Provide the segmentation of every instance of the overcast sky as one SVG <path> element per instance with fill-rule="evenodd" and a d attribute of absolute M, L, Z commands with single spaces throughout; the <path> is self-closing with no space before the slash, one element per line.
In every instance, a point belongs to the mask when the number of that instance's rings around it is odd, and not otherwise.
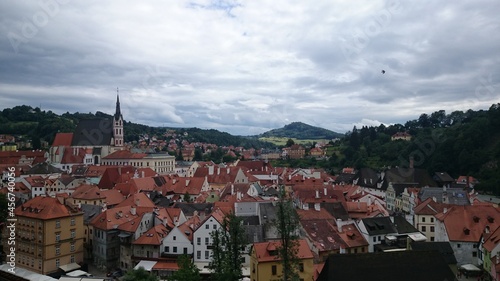
<path fill-rule="evenodd" d="M 449 113 L 455 110 L 488 109 L 491 104 L 500 102 L 500 0 L 448 1 L 332 1 L 259 0 L 237 1 L 230 0 L 94 1 L 43 0 L 39 1 L 3 0 L 0 5 L 0 109 L 25 104 L 56 112 L 114 112 L 118 86 L 124 120 L 154 126 L 211 128 L 239 135 L 253 135 L 297 121 L 343 133 L 355 126 L 402 123 L 442 109 Z"/>

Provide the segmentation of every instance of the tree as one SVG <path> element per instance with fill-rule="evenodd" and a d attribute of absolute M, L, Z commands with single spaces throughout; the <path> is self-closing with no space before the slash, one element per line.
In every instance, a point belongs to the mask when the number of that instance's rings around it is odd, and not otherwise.
<path fill-rule="evenodd" d="M 199 274 L 199 270 L 197 266 L 195 265 L 194 264 L 190 257 L 186 255 L 181 255 L 178 260 L 177 262 L 179 267 L 179 270 L 173 273 L 167 280 L 172 281 L 201 281 L 201 278 Z"/>
<path fill-rule="evenodd" d="M 295 144 L 295 143 L 293 139 L 289 138 L 286 143 L 286 147 L 290 147 Z"/>
<path fill-rule="evenodd" d="M 277 231 L 280 238 L 281 245 L 277 248 L 278 256 L 281 258 L 283 266 L 283 281 L 298 280 L 298 256 L 297 258 L 299 243 L 297 233 L 299 222 L 298 216 L 293 206 L 293 202 L 287 198 L 283 185 L 280 188 L 280 197 L 277 206 L 278 208 L 275 223 L 277 227 Z"/>
<path fill-rule="evenodd" d="M 159 280 L 157 276 L 153 275 L 147 271 L 142 267 L 138 267 L 140 268 L 136 270 L 134 269 L 127 271 L 127 272 L 123 278 L 123 281 L 139 281 L 137 280 L 144 281 L 157 281 Z"/>
<path fill-rule="evenodd" d="M 246 233 L 242 226 L 242 217 L 237 217 L 234 213 L 230 213 L 224 217 L 221 228 L 216 230 L 211 233 L 213 250 L 212 260 L 209 265 L 209 267 L 212 271 L 212 280 L 223 281 L 229 280 L 234 281 L 240 280 L 242 277 L 242 266 L 243 260 L 242 255 L 242 251 L 247 245 Z"/>
<path fill-rule="evenodd" d="M 191 202 L 191 198 L 190 194 L 186 191 L 183 197 L 183 201 L 185 202 L 189 202 L 187 203 Z"/>

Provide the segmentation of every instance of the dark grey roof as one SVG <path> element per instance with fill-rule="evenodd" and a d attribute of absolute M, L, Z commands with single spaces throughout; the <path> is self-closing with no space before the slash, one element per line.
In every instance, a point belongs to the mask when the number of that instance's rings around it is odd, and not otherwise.
<path fill-rule="evenodd" d="M 264 240 L 264 230 L 263 225 L 260 224 L 260 221 L 258 216 L 242 216 L 242 226 L 247 236 L 247 242 L 250 243 L 263 242 Z"/>
<path fill-rule="evenodd" d="M 71 182 L 75 180 L 75 178 L 70 176 L 63 176 L 58 179 L 60 182 L 66 186 L 71 183 Z"/>
<path fill-rule="evenodd" d="M 102 210 L 102 206 L 96 205 L 86 204 L 82 204 L 81 207 L 81 209 L 84 214 L 83 216 L 84 224 L 89 224 L 92 219 L 96 216 L 100 214 Z"/>
<path fill-rule="evenodd" d="M 451 265 L 452 264 L 457 264 L 457 261 L 452 248 L 449 242 L 414 242 L 411 244 L 411 248 L 416 251 L 433 251 L 431 250 L 437 251 L 442 255 L 446 263 Z"/>
<path fill-rule="evenodd" d="M 384 175 L 382 179 L 382 188 L 380 189 L 386 190 L 390 181 L 392 183 L 404 184 L 408 184 L 414 187 L 437 186 L 436 182 L 432 178 L 427 171 L 423 169 L 413 168 L 391 168 L 384 171 Z"/>
<path fill-rule="evenodd" d="M 213 205 L 215 204 L 211 203 L 192 203 L 176 202 L 173 207 L 178 208 L 180 208 L 185 215 L 189 217 L 193 216 L 194 212 L 195 211 L 196 211 L 200 214 L 204 213 L 204 214 L 208 216 L 212 213 Z"/>
<path fill-rule="evenodd" d="M 28 170 L 24 171 L 24 174 L 32 175 L 41 174 L 64 173 L 63 172 L 62 170 L 55 167 L 46 162 L 44 162 L 35 165 Z"/>
<path fill-rule="evenodd" d="M 84 176 L 88 168 L 87 166 L 83 165 L 74 165 L 72 168 L 72 175 L 76 177 L 79 176 Z"/>
<path fill-rule="evenodd" d="M 376 188 L 379 180 L 379 176 L 376 171 L 370 168 L 361 168 L 358 173 L 356 178 L 358 178 L 358 180 L 357 184 L 364 187 L 372 188 Z"/>
<path fill-rule="evenodd" d="M 149 194 L 151 201 L 156 205 L 154 206 L 163 207 L 171 207 L 169 206 L 173 203 L 172 202 L 169 198 L 165 197 L 160 193 L 157 191 L 153 191 Z"/>
<path fill-rule="evenodd" d="M 279 193 L 275 188 L 271 187 L 269 187 L 269 188 L 264 191 L 263 191 L 262 195 L 265 196 L 270 196 L 268 197 L 274 196 L 278 196 L 279 194 Z"/>
<path fill-rule="evenodd" d="M 437 183 L 451 183 L 456 181 L 447 173 L 445 172 L 435 172 L 433 178 Z"/>
<path fill-rule="evenodd" d="M 396 196 L 396 197 L 400 197 L 403 192 L 405 188 L 411 188 L 416 186 L 414 184 L 402 183 L 393 183 L 392 186 L 394 189 Z"/>
<path fill-rule="evenodd" d="M 349 214 L 344 205 L 340 202 L 334 202 L 330 203 L 320 203 L 321 207 L 325 209 L 329 213 L 336 219 L 340 219 L 344 221 L 349 219 Z"/>
<path fill-rule="evenodd" d="M 420 232 L 417 229 L 402 216 L 394 216 L 394 225 L 399 235 L 400 234 L 404 234 Z"/>
<path fill-rule="evenodd" d="M 389 217 L 375 217 L 371 218 L 366 218 L 362 219 L 362 221 L 365 226 L 367 231 L 370 236 L 388 234 L 392 234 L 397 233 L 397 231 Z"/>
<path fill-rule="evenodd" d="M 395 252 L 364 253 L 360 254 L 340 254 L 330 255 L 327 259 L 323 268 L 317 280 L 322 281 L 336 280 L 343 281 L 365 280 L 376 281 L 431 281 L 456 280 L 453 272 L 440 254 L 435 251 L 399 251 Z"/>
<path fill-rule="evenodd" d="M 261 224 L 269 223 L 273 223 L 276 218 L 276 207 L 270 202 L 266 202 L 264 203 L 260 203 L 259 206 L 259 212 L 260 220 Z"/>
<path fill-rule="evenodd" d="M 457 205 L 470 205 L 470 200 L 469 202 L 467 191 L 460 189 L 452 189 L 448 188 L 445 190 L 440 187 L 430 187 L 428 188 L 422 188 L 418 194 L 419 198 L 422 202 L 429 198 L 435 198 L 437 203 L 445 203 Z M 443 202 L 443 197 L 447 198 L 447 202 Z"/>
<path fill-rule="evenodd" d="M 81 120 L 78 124 L 73 135 L 72 146 L 107 146 L 111 145 L 111 140 L 113 136 L 113 124 L 111 120 L 107 119 L 88 119 L 84 120 Z"/>
<path fill-rule="evenodd" d="M 352 183 L 356 176 L 356 174 L 348 173 L 341 173 L 335 178 L 334 182 L 337 183 Z"/>

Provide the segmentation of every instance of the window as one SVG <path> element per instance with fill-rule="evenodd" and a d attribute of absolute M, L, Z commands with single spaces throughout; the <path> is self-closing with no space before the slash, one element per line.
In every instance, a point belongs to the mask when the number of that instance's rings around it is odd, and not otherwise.
<path fill-rule="evenodd" d="M 188 254 L 188 250 L 187 247 L 184 247 L 183 250 L 183 254 L 187 255 Z"/>
<path fill-rule="evenodd" d="M 209 225 L 207 223 L 205 226 L 206 229 L 209 229 Z"/>
<path fill-rule="evenodd" d="M 433 236 L 431 236 L 430 239 L 431 242 L 435 241 L 435 237 Z"/>
<path fill-rule="evenodd" d="M 175 245 L 173 248 L 173 252 L 176 253 L 177 253 L 177 248 Z"/>
<path fill-rule="evenodd" d="M 56 262 L 56 268 L 59 268 L 60 266 L 60 259 L 56 259 L 55 264 Z"/>
<path fill-rule="evenodd" d="M 299 263 L 299 270 L 300 272 L 304 272 L 304 264 L 303 263 Z"/>
<path fill-rule="evenodd" d="M 70 263 L 75 263 L 75 256 L 73 255 L 71 255 L 70 259 Z"/>
<path fill-rule="evenodd" d="M 209 245 L 209 237 L 205 237 L 205 244 L 208 245 Z"/>
<path fill-rule="evenodd" d="M 55 238 L 56 242 L 59 242 L 60 240 L 60 232 L 57 232 Z"/>
<path fill-rule="evenodd" d="M 477 252 L 475 251 L 473 251 L 472 254 L 473 257 L 477 257 Z"/>
<path fill-rule="evenodd" d="M 197 251 L 197 259 L 201 259 L 201 251 Z"/>
<path fill-rule="evenodd" d="M 56 220 L 56 228 L 60 228 L 60 220 Z"/>
<path fill-rule="evenodd" d="M 430 226 L 430 232 L 435 232 L 435 230 L 434 226 Z"/>
<path fill-rule="evenodd" d="M 381 241 L 381 236 L 378 236 L 378 241 Z"/>
<path fill-rule="evenodd" d="M 458 243 L 457 246 L 457 248 L 460 248 L 461 246 L 462 245 Z"/>
<path fill-rule="evenodd" d="M 176 241 L 176 236 L 173 236 L 173 240 Z"/>
<path fill-rule="evenodd" d="M 426 226 L 422 226 L 421 229 L 423 232 L 426 232 Z"/>
<path fill-rule="evenodd" d="M 435 222 L 434 221 L 434 217 L 431 217 L 430 220 L 431 223 Z"/>
<path fill-rule="evenodd" d="M 201 239 L 199 236 L 197 239 L 197 245 L 201 245 Z"/>
<path fill-rule="evenodd" d="M 165 252 L 169 252 L 169 246 L 165 246 Z"/>
<path fill-rule="evenodd" d="M 373 237 L 373 242 L 376 242 L 376 237 Z"/>
<path fill-rule="evenodd" d="M 426 222 L 426 218 L 424 217 L 422 217 L 422 222 Z"/>
<path fill-rule="evenodd" d="M 217 229 L 217 225 L 215 223 L 213 226 L 214 231 L 215 230 Z"/>
<path fill-rule="evenodd" d="M 276 265 L 272 265 L 272 275 L 276 275 L 277 273 L 277 269 Z"/>
<path fill-rule="evenodd" d="M 210 257 L 209 253 L 211 253 L 209 251 L 205 251 L 205 259 L 209 259 Z"/>
<path fill-rule="evenodd" d="M 75 229 L 71 229 L 71 238 L 75 238 L 76 234 Z"/>
<path fill-rule="evenodd" d="M 60 247 L 61 246 L 57 245 L 55 247 L 55 253 L 56 255 L 60 255 Z"/>
<path fill-rule="evenodd" d="M 70 225 L 73 226 L 75 225 L 75 218 L 71 218 L 71 222 Z"/>
<path fill-rule="evenodd" d="M 70 247 L 70 251 L 73 252 L 75 251 L 75 243 L 73 242 L 71 242 Z"/>

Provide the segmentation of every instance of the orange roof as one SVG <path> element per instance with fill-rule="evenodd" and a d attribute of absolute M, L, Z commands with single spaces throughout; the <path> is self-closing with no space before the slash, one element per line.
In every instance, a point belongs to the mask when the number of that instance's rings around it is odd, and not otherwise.
<path fill-rule="evenodd" d="M 154 208 L 155 206 L 154 202 L 152 202 L 150 198 L 144 193 L 137 193 L 130 196 L 115 207 L 131 206 L 146 207 Z"/>
<path fill-rule="evenodd" d="M 326 209 L 322 208 L 318 211 L 314 209 L 305 210 L 301 209 L 296 209 L 297 213 L 299 216 L 301 221 L 304 220 L 313 220 L 322 219 L 334 221 L 335 219 Z"/>
<path fill-rule="evenodd" d="M 484 240 L 484 242 L 483 247 L 490 252 L 492 252 L 495 247 L 499 244 L 500 240 L 500 227 L 498 227 L 492 232 L 484 235 L 485 242 Z"/>
<path fill-rule="evenodd" d="M 127 222 L 129 222 L 139 217 L 136 213 L 134 216 L 131 212 L 131 206 L 125 206 L 123 207 L 115 207 L 111 209 L 107 209 L 107 210 L 101 213 L 91 220 L 90 224 L 95 228 L 98 228 L 104 230 L 116 229 L 121 225 Z"/>
<path fill-rule="evenodd" d="M 28 201 L 15 209 L 16 216 L 28 217 L 43 220 L 53 219 L 57 218 L 68 217 L 78 213 L 72 213 L 70 209 L 66 206 L 62 204 L 55 198 L 38 196 Z"/>
<path fill-rule="evenodd" d="M 178 264 L 174 262 L 159 261 L 151 268 L 154 270 L 170 270 L 175 271 L 179 270 L 179 266 Z"/>
<path fill-rule="evenodd" d="M 259 263 L 268 262 L 279 261 L 280 259 L 277 255 L 273 255 L 273 251 L 281 245 L 281 241 L 277 240 L 272 241 L 262 242 L 253 244 L 254 251 L 256 256 Z M 299 245 L 297 255 L 297 259 L 313 259 L 313 254 L 309 247 L 305 239 L 298 240 Z"/>
<path fill-rule="evenodd" d="M 163 238 L 167 236 L 168 232 L 168 231 L 164 225 L 160 224 L 153 227 L 147 231 L 132 243 L 132 244 L 143 245 L 155 245 L 157 246 L 162 244 L 162 242 Z"/>
<path fill-rule="evenodd" d="M 71 146 L 72 143 L 73 133 L 57 133 L 53 142 L 52 146 Z"/>
<path fill-rule="evenodd" d="M 362 235 L 354 224 L 348 224 L 341 227 L 342 231 L 338 233 L 340 237 L 346 245 L 346 248 L 351 248 L 364 246 L 368 246 L 369 244 Z"/>
<path fill-rule="evenodd" d="M 460 206 L 454 205 L 445 212 L 447 213 L 440 213 L 434 216 L 444 224 L 450 241 L 455 241 L 478 242 L 486 226 L 489 226 L 490 229 L 497 229 L 500 225 L 500 209 L 490 205 L 472 205 Z"/>
<path fill-rule="evenodd" d="M 108 206 L 112 205 L 116 205 L 124 201 L 125 199 L 125 197 L 117 190 L 112 190 L 114 189 L 110 190 L 103 190 L 102 189 L 101 194 L 106 198 L 105 201 Z"/>
<path fill-rule="evenodd" d="M 102 193 L 98 186 L 94 185 L 83 184 L 77 187 L 76 187 L 75 191 L 71 194 L 71 198 L 75 199 L 86 200 L 92 200 L 105 199 L 105 197 Z"/>

